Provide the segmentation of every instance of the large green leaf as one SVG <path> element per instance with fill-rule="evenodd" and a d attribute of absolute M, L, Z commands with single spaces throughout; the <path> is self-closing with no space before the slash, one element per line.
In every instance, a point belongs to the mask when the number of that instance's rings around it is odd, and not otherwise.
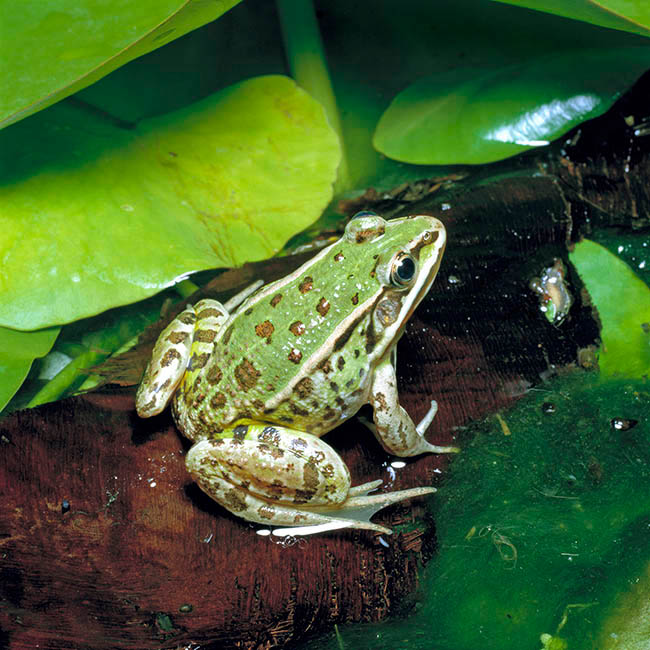
<path fill-rule="evenodd" d="M 58 336 L 60 329 L 56 327 L 32 332 L 23 332 L 0 327 L 0 411 L 2 410 L 23 382 L 34 360 L 47 354 Z"/>
<path fill-rule="evenodd" d="M 0 48 L 2 71 L 0 78 L 0 129 L 44 108 L 85 87 L 133 59 L 153 50 L 218 17 L 236 4 L 239 0 L 214 0 L 210 2 L 194 0 L 50 0 L 46 2 L 0 0 L 0 18 L 2 25 Z"/>
<path fill-rule="evenodd" d="M 632 270 L 628 265 L 602 246 L 592 241 L 584 240 L 576 245 L 575 250 L 570 253 L 570 257 L 585 285 L 598 312 L 602 327 L 601 335 L 602 343 L 599 359 L 599 365 L 603 375 L 650 376 L 650 289 Z"/>
<path fill-rule="evenodd" d="M 497 0 L 501 2 L 511 4 L 587 22 L 604 27 L 636 33 L 646 36 L 650 36 L 650 3 L 646 0 L 573 0 L 569 2 L 565 0 Z"/>
<path fill-rule="evenodd" d="M 0 133 L 4 184 L 0 188 L 0 325 L 28 330 L 68 322 L 150 296 L 185 274 L 204 268 L 231 266 L 273 255 L 289 237 L 314 221 L 330 200 L 340 153 L 338 139 L 328 124 L 321 106 L 286 77 L 270 75 L 239 83 L 186 109 L 144 122 L 134 130 L 124 130 L 61 103 Z"/>
<path fill-rule="evenodd" d="M 397 96 L 379 121 L 373 141 L 376 148 L 389 157 L 405 162 L 423 164 L 485 163 L 503 159 L 534 147 L 547 144 L 583 121 L 601 115 L 650 65 L 650 47 L 627 48 L 567 52 L 542 57 L 529 62 L 486 71 L 473 68 L 463 68 L 437 74 L 418 81 Z"/>

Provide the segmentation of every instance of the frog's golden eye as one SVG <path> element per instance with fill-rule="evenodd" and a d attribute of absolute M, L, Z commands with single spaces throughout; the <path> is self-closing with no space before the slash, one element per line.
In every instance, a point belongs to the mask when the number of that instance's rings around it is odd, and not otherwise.
<path fill-rule="evenodd" d="M 417 263 L 413 256 L 406 252 L 400 252 L 394 259 L 391 266 L 391 282 L 398 287 L 405 287 L 411 284 L 417 272 Z"/>

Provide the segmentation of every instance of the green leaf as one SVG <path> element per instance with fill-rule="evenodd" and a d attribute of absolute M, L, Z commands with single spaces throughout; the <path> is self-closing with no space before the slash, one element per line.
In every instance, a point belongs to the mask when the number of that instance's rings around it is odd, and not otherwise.
<path fill-rule="evenodd" d="M 628 265 L 606 249 L 593 241 L 584 240 L 575 246 L 575 250 L 570 253 L 570 260 L 575 266 L 597 308 L 602 327 L 601 335 L 602 343 L 599 359 L 600 371 L 606 375 L 620 375 L 640 377 L 650 375 L 650 289 L 632 270 Z"/>
<path fill-rule="evenodd" d="M 53 345 L 61 329 L 56 327 L 32 332 L 23 332 L 0 327 L 0 411 L 4 408 L 23 382 L 34 360 L 47 354 Z"/>
<path fill-rule="evenodd" d="M 288 238 L 314 221 L 330 200 L 340 154 L 337 137 L 328 124 L 322 107 L 286 77 L 270 75 L 238 83 L 188 108 L 144 122 L 133 130 L 120 129 L 63 102 L 0 133 L 5 183 L 0 186 L 0 260 L 0 325 L 31 330 L 68 322 L 148 297 L 193 271 L 263 259 L 277 252 Z"/>
<path fill-rule="evenodd" d="M 650 4 L 645 0 L 600 0 L 596 2 L 592 0 L 573 0 L 569 3 L 565 0 L 497 0 L 501 2 L 554 14 L 590 23 L 604 27 L 650 36 Z"/>
<path fill-rule="evenodd" d="M 389 157 L 405 162 L 421 164 L 473 164 L 493 162 L 550 142 L 585 120 L 601 115 L 650 65 L 650 48 L 635 47 L 606 50 L 590 50 L 549 55 L 526 63 L 507 66 L 497 70 L 480 71 L 475 68 L 458 69 L 434 75 L 416 82 L 397 96 L 380 119 L 373 139 L 374 147 Z"/>
<path fill-rule="evenodd" d="M 111 0 L 49 0 L 45 2 L 21 2 L 19 6 L 10 0 L 0 0 L 0 14 L 2 22 L 2 38 L 0 42 L 0 59 L 3 63 L 0 79 L 0 128 L 24 118 L 91 84 L 129 61 L 155 49 L 220 16 L 236 4 L 238 0 L 215 0 L 208 2 L 193 0 Z"/>

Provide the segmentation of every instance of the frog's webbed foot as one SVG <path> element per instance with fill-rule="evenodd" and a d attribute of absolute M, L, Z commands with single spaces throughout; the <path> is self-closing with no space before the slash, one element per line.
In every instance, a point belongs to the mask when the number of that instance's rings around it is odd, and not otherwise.
<path fill-rule="evenodd" d="M 287 534 L 307 534 L 342 528 L 366 529 L 390 534 L 390 529 L 369 521 L 377 511 L 396 502 L 434 492 L 435 488 L 425 487 L 389 493 L 371 495 L 367 494 L 381 485 L 382 481 L 375 481 L 351 488 L 349 473 L 342 460 L 327 443 L 312 435 L 275 426 L 245 422 L 210 439 L 197 442 L 189 451 L 186 460 L 187 467 L 202 489 L 225 508 L 244 519 L 270 526 L 291 526 Z"/>
<path fill-rule="evenodd" d="M 382 509 L 386 507 L 405 500 L 434 493 L 438 490 L 433 487 L 421 487 L 385 493 L 371 495 L 368 493 L 381 487 L 384 482 L 380 479 L 349 488 L 348 497 L 339 509 L 326 511 L 315 510 L 321 514 L 331 517 L 332 525 L 322 530 L 330 530 L 349 527 L 362 528 L 357 523 L 362 522 L 370 524 L 370 529 L 387 534 L 392 534 L 391 529 L 370 522 L 371 517 Z M 288 529 L 281 534 L 304 535 L 317 531 L 310 530 L 311 526 Z"/>

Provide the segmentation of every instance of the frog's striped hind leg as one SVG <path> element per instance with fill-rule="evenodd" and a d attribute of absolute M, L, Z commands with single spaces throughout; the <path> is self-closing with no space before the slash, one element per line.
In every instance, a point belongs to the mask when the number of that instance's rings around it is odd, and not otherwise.
<path fill-rule="evenodd" d="M 389 529 L 370 521 L 371 517 L 383 507 L 402 500 L 435 492 L 434 488 L 421 488 L 369 496 L 367 492 L 378 487 L 382 481 L 375 481 L 351 489 L 349 472 L 343 461 L 329 445 L 313 435 L 281 427 L 248 422 L 243 422 L 233 428 L 198 442 L 188 452 L 186 463 L 189 471 L 203 490 L 224 507 L 244 519 L 270 526 L 292 526 L 291 534 L 305 534 L 326 529 L 351 527 L 389 533 Z"/>
<path fill-rule="evenodd" d="M 150 417 L 163 411 L 183 379 L 193 379 L 207 359 L 204 355 L 209 355 L 218 329 L 228 316 L 227 310 L 217 301 L 205 299 L 193 306 L 189 306 L 176 317 L 161 333 L 154 347 L 151 357 L 136 395 L 136 409 L 140 417 Z"/>

